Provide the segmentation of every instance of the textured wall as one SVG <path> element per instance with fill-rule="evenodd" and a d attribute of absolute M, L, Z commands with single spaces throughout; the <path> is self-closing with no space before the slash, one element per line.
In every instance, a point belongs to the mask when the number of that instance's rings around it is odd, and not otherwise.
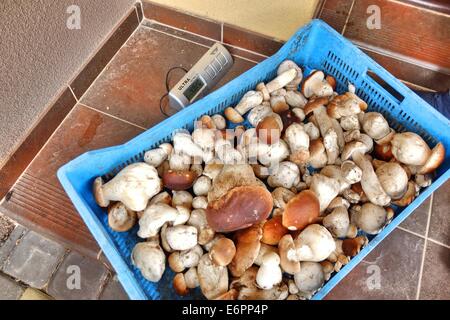
<path fill-rule="evenodd" d="M 280 39 L 286 40 L 300 27 L 308 22 L 313 16 L 318 0 L 213 0 L 151 0 L 154 2 L 179 9 L 181 11 L 187 11 L 199 15 L 208 17 L 214 20 L 225 22 Z"/>
<path fill-rule="evenodd" d="M 80 67 L 95 50 L 112 29 L 121 19 L 135 1 L 128 0 L 0 0 L 0 134 L 1 138 L 0 147 L 0 168 L 9 156 L 22 141 L 45 110 L 48 103 L 73 76 Z M 81 8 L 81 30 L 69 30 L 66 26 L 66 19 L 70 16 L 66 12 L 66 8 L 74 3 Z"/>

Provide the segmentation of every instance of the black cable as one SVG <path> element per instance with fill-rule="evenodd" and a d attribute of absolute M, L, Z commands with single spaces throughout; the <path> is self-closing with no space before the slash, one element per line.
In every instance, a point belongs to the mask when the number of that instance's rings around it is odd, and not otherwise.
<path fill-rule="evenodd" d="M 172 67 L 167 71 L 165 81 L 166 91 L 167 91 L 160 99 L 159 106 L 161 113 L 167 117 L 171 116 L 169 115 L 163 110 L 162 101 L 166 96 L 168 96 L 170 90 L 169 83 L 169 78 L 170 72 L 174 71 L 172 70 L 180 69 L 187 73 L 189 71 L 184 68 L 179 66 L 174 66 L 176 67 Z"/>

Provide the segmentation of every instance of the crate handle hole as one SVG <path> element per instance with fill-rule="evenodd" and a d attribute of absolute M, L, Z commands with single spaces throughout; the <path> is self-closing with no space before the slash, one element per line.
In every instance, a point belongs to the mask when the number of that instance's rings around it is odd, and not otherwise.
<path fill-rule="evenodd" d="M 367 73 L 368 77 L 379 85 L 384 89 L 391 95 L 400 103 L 404 100 L 404 96 L 391 86 L 379 76 L 374 72 L 368 69 Z"/>

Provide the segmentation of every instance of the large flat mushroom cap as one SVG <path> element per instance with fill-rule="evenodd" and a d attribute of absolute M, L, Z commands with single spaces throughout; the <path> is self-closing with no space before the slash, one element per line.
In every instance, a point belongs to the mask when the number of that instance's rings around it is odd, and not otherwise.
<path fill-rule="evenodd" d="M 208 225 L 217 232 L 230 232 L 246 228 L 267 218 L 272 210 L 273 206 L 273 200 L 270 192 L 265 187 L 255 185 L 251 186 L 244 186 L 234 188 L 217 200 L 209 203 L 206 210 Z"/>

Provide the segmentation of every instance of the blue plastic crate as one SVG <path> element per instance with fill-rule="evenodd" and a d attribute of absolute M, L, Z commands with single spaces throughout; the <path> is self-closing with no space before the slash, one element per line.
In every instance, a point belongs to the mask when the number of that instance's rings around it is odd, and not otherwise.
<path fill-rule="evenodd" d="M 337 92 L 345 92 L 349 81 L 356 86 L 358 95 L 368 103 L 370 110 L 381 112 L 397 132 L 408 130 L 421 135 L 430 146 L 434 146 L 438 141 L 442 142 L 447 150 L 450 150 L 450 122 L 369 57 L 323 22 L 319 20 L 314 20 L 296 32 L 292 37 L 276 54 L 262 62 L 219 89 L 185 109 L 122 145 L 85 153 L 57 170 L 59 180 L 88 227 L 118 274 L 118 278 L 131 299 L 180 299 L 172 290 L 172 281 L 173 273 L 167 268 L 163 279 L 158 283 L 149 282 L 143 278 L 138 270 L 131 265 L 130 254 L 136 242 L 140 241 L 136 235 L 137 227 L 128 233 L 116 233 L 109 228 L 105 211 L 96 204 L 91 190 L 93 181 L 98 176 L 110 177 L 130 163 L 143 160 L 144 152 L 170 140 L 173 131 L 182 128 L 192 130 L 194 121 L 205 114 L 211 115 L 223 111 L 227 106 L 236 104 L 245 92 L 255 87 L 258 82 L 271 80 L 275 75 L 278 65 L 285 59 L 293 60 L 304 69 L 304 73 L 308 74 L 312 69 L 319 69 L 337 78 Z M 447 152 L 444 162 L 437 171 L 433 184 L 424 190 L 408 207 L 397 209 L 394 220 L 380 233 L 374 237 L 369 237 L 370 241 L 365 248 L 327 282 L 321 290 L 314 295 L 313 299 L 321 299 L 435 190 L 450 177 L 450 152 Z M 387 90 L 370 76 L 372 74 L 381 79 L 392 88 Z M 198 289 L 189 298 L 202 297 Z"/>

